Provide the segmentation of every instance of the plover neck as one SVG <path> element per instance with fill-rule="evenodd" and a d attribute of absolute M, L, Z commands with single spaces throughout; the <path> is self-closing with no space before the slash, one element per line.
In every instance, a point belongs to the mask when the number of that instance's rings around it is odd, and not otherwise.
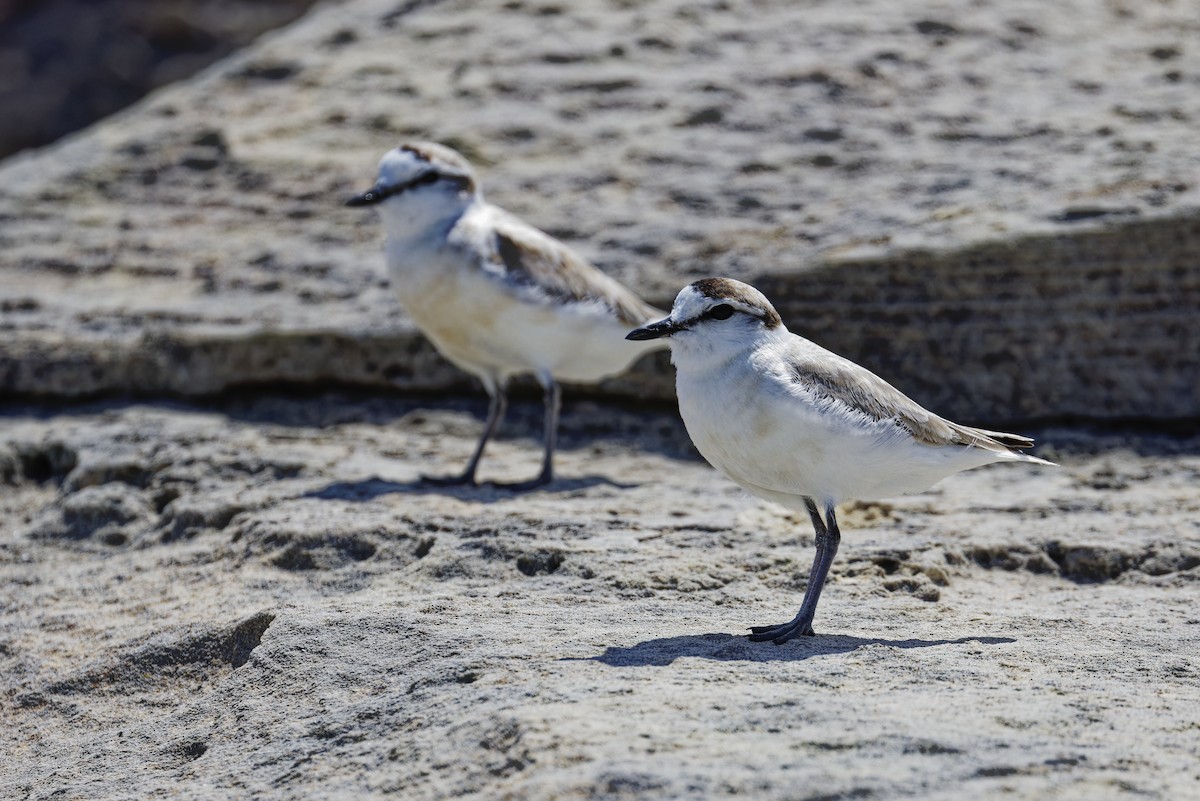
<path fill-rule="evenodd" d="M 780 337 L 791 336 L 786 328 L 781 325 L 771 329 L 764 328 L 756 321 L 747 318 L 729 325 L 719 327 L 707 326 L 702 330 L 679 332 L 670 339 L 673 364 L 681 371 L 701 373 L 719 369 L 733 361 Z"/>
<path fill-rule="evenodd" d="M 444 187 L 434 186 L 422 191 L 389 199 L 380 206 L 380 213 L 390 239 L 401 241 L 411 241 L 444 235 L 473 205 L 484 203 L 479 193 L 469 194 Z"/>

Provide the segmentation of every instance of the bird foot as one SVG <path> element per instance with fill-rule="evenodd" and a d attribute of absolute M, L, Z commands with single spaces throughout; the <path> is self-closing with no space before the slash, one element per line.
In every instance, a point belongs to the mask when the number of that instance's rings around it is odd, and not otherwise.
<path fill-rule="evenodd" d="M 474 475 L 469 473 L 464 473 L 459 475 L 449 476 L 435 476 L 423 474 L 420 477 L 421 482 L 437 486 L 473 486 L 477 485 Z"/>
<path fill-rule="evenodd" d="M 520 482 L 498 482 L 490 481 L 484 482 L 483 486 L 514 492 L 529 491 L 551 483 L 553 479 L 553 475 L 540 475 L 533 479 Z M 446 476 L 437 476 L 421 474 L 420 478 L 421 482 L 429 485 L 446 487 L 461 486 L 482 486 L 472 474 L 465 473 L 460 475 Z"/>
<path fill-rule="evenodd" d="M 786 623 L 777 625 L 757 626 L 750 627 L 749 640 L 757 642 L 770 640 L 779 645 L 798 636 L 816 636 L 809 620 L 795 619 Z"/>
<path fill-rule="evenodd" d="M 553 476 L 543 474 L 533 479 L 520 482 L 488 482 L 488 484 L 502 490 L 517 492 L 529 491 L 547 485 L 553 481 Z"/>

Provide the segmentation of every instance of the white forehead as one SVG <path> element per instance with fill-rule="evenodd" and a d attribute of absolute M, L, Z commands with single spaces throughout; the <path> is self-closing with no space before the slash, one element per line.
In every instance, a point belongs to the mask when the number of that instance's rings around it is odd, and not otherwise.
<path fill-rule="evenodd" d="M 395 148 L 384 155 L 379 164 L 378 174 L 380 183 L 387 185 L 408 181 L 427 168 L 428 162 L 414 153 L 400 148 Z"/>
<path fill-rule="evenodd" d="M 676 297 L 672 309 L 672 317 L 677 320 L 690 320 L 700 315 L 716 302 L 707 297 L 697 290 L 694 286 L 688 285 L 681 290 Z"/>

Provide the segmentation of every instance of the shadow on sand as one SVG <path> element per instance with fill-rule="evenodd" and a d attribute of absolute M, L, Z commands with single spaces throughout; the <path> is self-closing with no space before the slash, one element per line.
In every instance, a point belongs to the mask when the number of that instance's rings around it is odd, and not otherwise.
<path fill-rule="evenodd" d="M 721 661 L 769 662 L 776 661 L 800 661 L 810 658 L 850 652 L 866 646 L 877 645 L 906 649 L 975 644 L 994 645 L 1013 643 L 1015 639 L 1008 637 L 967 637 L 951 640 L 861 638 L 847 635 L 821 635 L 797 638 L 782 645 L 752 642 L 746 637 L 721 633 L 673 637 L 648 640 L 630 647 L 609 647 L 602 655 L 585 658 L 569 658 L 563 661 L 594 661 L 614 667 L 666 666 L 681 658 L 691 657 Z"/>
<path fill-rule="evenodd" d="M 616 482 L 605 476 L 591 475 L 579 477 L 557 479 L 548 484 L 532 490 L 515 485 L 487 482 L 476 485 L 444 485 L 420 479 L 409 482 L 396 482 L 375 477 L 349 482 L 337 482 L 305 493 L 302 497 L 330 500 L 341 500 L 355 502 L 371 501 L 381 496 L 395 494 L 439 494 L 463 500 L 489 504 L 524 494 L 541 493 L 559 494 L 573 492 L 601 485 L 621 489 L 632 489 L 639 484 Z"/>

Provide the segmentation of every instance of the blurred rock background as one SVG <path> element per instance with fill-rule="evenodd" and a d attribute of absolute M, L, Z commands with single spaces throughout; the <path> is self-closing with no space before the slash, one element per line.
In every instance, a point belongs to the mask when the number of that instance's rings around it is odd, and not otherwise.
<path fill-rule="evenodd" d="M 5 0 L 0 3 L 0 116 L 0 159 L 23 149 L 45 145 L 124 108 L 156 88 L 190 76 L 263 33 L 298 18 L 315 0 Z"/>
<path fill-rule="evenodd" d="M 379 154 L 408 137 L 446 140 L 477 160 L 489 197 L 569 242 L 602 267 L 664 306 L 689 279 L 721 273 L 756 283 L 773 299 L 792 328 L 880 373 L 944 415 L 994 424 L 1046 419 L 1186 421 L 1200 415 L 1200 267 L 1200 187 L 1193 136 L 1200 110 L 1200 53 L 1194 2 L 1129 5 L 1103 2 L 891 5 L 678 3 L 406 2 L 359 0 L 324 6 L 300 22 L 62 145 L 12 158 L 0 168 L 0 240 L 5 244 L 0 389 L 21 396 L 86 397 L 124 392 L 201 396 L 256 382 L 457 392 L 470 384 L 432 352 L 392 301 L 383 281 L 374 215 L 340 208 L 341 198 L 369 182 Z M 603 395 L 670 400 L 671 374 L 659 360 L 601 388 Z M 185 14 L 182 6 L 155 4 L 147 19 L 188 31 L 233 14 L 223 3 Z M 145 35 L 128 49 L 157 64 Z M 104 24 L 80 11 L 85 31 Z"/>

